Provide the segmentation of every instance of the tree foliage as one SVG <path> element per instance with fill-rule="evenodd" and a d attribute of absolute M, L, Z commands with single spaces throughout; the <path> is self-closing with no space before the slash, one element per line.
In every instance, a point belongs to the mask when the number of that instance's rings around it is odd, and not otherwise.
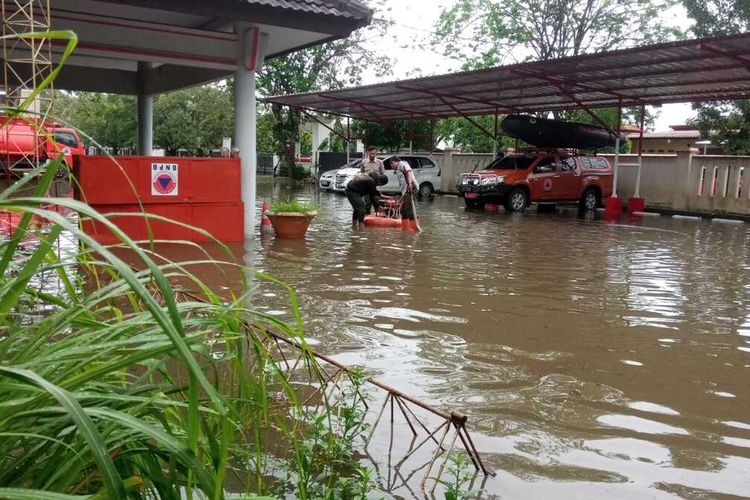
<path fill-rule="evenodd" d="M 731 102 L 714 102 L 693 104 L 698 111 L 696 122 L 703 136 L 708 138 L 715 144 L 720 145 L 730 154 L 750 154 L 750 99 Z M 725 35 L 750 31 L 750 0 L 682 0 L 690 16 L 696 22 L 692 29 L 695 35 L 701 37 Z"/>
<path fill-rule="evenodd" d="M 463 57 L 465 70 L 496 66 L 515 59 L 514 54 L 522 52 L 527 60 L 546 60 L 657 42 L 681 36 L 679 29 L 663 25 L 658 19 L 661 12 L 672 4 L 672 0 L 516 0 L 500 2 L 492 0 L 457 0 L 453 6 L 443 11 L 437 25 L 439 35 L 435 43 L 444 46 L 446 55 Z M 462 119 L 444 121 L 441 125 L 442 134 L 452 138 L 456 146 L 472 151 L 491 150 L 493 140 L 478 128 Z M 586 113 L 573 111 L 555 114 L 557 118 L 596 124 L 600 124 Z M 616 127 L 616 109 L 594 111 L 603 122 Z M 492 130 L 494 117 L 481 117 L 476 119 L 487 130 Z M 636 110 L 624 110 L 623 121 L 636 114 Z M 653 123 L 653 117 L 647 116 L 647 123 Z"/>
<path fill-rule="evenodd" d="M 396 151 L 409 147 L 411 141 L 412 149 L 422 151 L 430 151 L 441 138 L 436 136 L 437 129 L 432 127 L 429 120 L 403 120 L 387 123 L 378 123 L 355 120 L 352 125 L 352 132 L 370 145 L 375 145 L 379 151 Z"/>
<path fill-rule="evenodd" d="M 727 35 L 750 31 L 750 0 L 682 0 L 684 5 L 691 19 L 695 21 L 692 31 L 696 36 L 701 37 Z"/>
<path fill-rule="evenodd" d="M 234 109 L 232 96 L 225 85 L 206 85 L 160 95 L 156 98 L 154 106 L 154 144 L 165 149 L 170 156 L 182 149 L 201 155 L 221 147 L 223 137 L 231 137 L 234 126 Z"/>
<path fill-rule="evenodd" d="M 665 26 L 658 22 L 659 14 L 672 3 L 668 0 L 509 0 L 501 2 L 490 0 L 457 0 L 454 6 L 443 11 L 438 22 L 438 43 L 444 44 L 446 53 L 452 55 L 461 54 L 466 60 L 465 68 L 488 67 L 504 63 L 513 49 L 524 47 L 528 53 L 527 59 L 545 60 L 656 42 L 679 35 L 679 31 Z"/>
<path fill-rule="evenodd" d="M 207 155 L 221 147 L 223 137 L 232 137 L 234 125 L 234 105 L 230 80 L 224 84 L 214 84 L 186 89 L 157 96 L 154 106 L 154 145 L 158 148 L 164 148 L 168 154 L 176 154 L 181 148 L 195 155 Z M 82 92 L 71 93 L 57 92 L 53 109 L 53 116 L 76 127 L 92 139 L 83 138 L 86 145 L 94 144 L 111 149 L 116 153 L 136 148 L 137 126 L 136 99 L 131 96 Z M 274 141 L 272 130 L 274 119 L 269 110 L 261 105 L 258 109 L 257 124 L 257 148 L 259 152 L 270 152 L 274 150 Z"/>
<path fill-rule="evenodd" d="M 134 148 L 136 144 L 137 123 L 136 102 L 135 97 L 110 94 L 105 94 L 85 92 L 75 93 L 58 93 L 55 101 L 53 114 L 60 119 L 75 126 L 85 134 L 82 138 L 86 145 L 95 144 L 102 147 L 112 148 L 116 154 L 125 148 Z"/>
<path fill-rule="evenodd" d="M 376 23 L 352 33 L 348 38 L 329 42 L 267 61 L 258 76 L 258 92 L 263 96 L 267 96 L 316 91 L 314 90 L 340 88 L 345 85 L 355 85 L 361 82 L 362 73 L 366 70 L 376 69 L 379 73 L 388 73 L 390 69 L 390 60 L 388 56 L 379 56 L 365 46 L 365 42 L 369 36 L 382 34 L 382 25 Z M 299 130 L 302 119 L 301 112 L 297 109 L 286 108 L 277 104 L 271 104 L 271 111 L 275 120 L 273 131 L 275 151 L 280 157 L 284 166 L 288 167 L 294 164 L 295 143 L 299 140 Z M 377 2 L 370 1 L 371 6 Z"/>

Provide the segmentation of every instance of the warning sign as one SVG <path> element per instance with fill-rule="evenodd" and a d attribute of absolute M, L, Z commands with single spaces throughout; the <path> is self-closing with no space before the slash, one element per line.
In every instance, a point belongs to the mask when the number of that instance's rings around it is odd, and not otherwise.
<path fill-rule="evenodd" d="M 179 184 L 179 165 L 175 163 L 152 163 L 151 168 L 151 194 L 157 196 L 177 196 Z"/>

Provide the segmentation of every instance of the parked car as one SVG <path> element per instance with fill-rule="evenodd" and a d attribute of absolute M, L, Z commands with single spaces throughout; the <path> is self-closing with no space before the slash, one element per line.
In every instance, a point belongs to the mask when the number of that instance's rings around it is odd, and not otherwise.
<path fill-rule="evenodd" d="M 330 171 L 323 172 L 320 176 L 319 181 L 319 185 L 320 189 L 325 190 L 333 190 L 333 186 L 337 170 L 328 170 Z"/>
<path fill-rule="evenodd" d="M 84 146 L 75 130 L 71 128 L 62 128 L 52 127 L 53 147 L 55 152 L 62 151 L 66 163 L 69 167 L 73 167 L 73 158 L 77 156 L 81 156 L 85 155 L 85 150 Z"/>
<path fill-rule="evenodd" d="M 465 201 L 467 207 L 481 207 L 488 202 L 503 204 L 508 211 L 522 211 L 532 202 L 545 203 L 567 202 L 576 201 L 581 209 L 592 210 L 601 205 L 602 199 L 612 195 L 613 170 L 607 159 L 599 156 L 573 154 L 567 151 L 532 151 L 519 154 L 513 154 L 497 159 L 483 169 L 476 172 L 461 174 L 458 180 L 458 191 Z"/>
<path fill-rule="evenodd" d="M 324 190 L 334 190 L 335 177 L 338 171 L 344 168 L 351 168 L 358 167 L 362 160 L 361 158 L 357 158 L 351 160 L 338 169 L 329 170 L 322 173 L 319 178 L 319 187 Z"/>
<path fill-rule="evenodd" d="M 441 181 L 441 169 L 433 160 L 426 156 L 414 155 L 398 155 L 402 160 L 408 162 L 412 168 L 419 187 L 419 197 L 430 197 L 440 185 Z M 357 160 L 357 162 L 353 167 L 343 168 L 337 171 L 334 186 L 334 191 L 340 192 L 344 192 L 348 183 L 359 171 L 359 162 L 362 160 Z M 385 169 L 388 180 L 387 184 L 379 188 L 380 191 L 386 193 L 396 193 L 400 192 L 397 176 L 387 161 L 392 155 L 378 157 L 385 163 Z"/>

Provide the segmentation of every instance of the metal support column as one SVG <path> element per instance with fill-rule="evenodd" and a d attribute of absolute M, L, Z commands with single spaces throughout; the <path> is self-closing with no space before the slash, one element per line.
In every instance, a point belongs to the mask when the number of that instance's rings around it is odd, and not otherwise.
<path fill-rule="evenodd" d="M 493 160 L 497 157 L 498 149 L 498 112 L 496 108 L 494 116 L 494 122 L 493 145 Z"/>
<path fill-rule="evenodd" d="M 350 131 L 350 117 L 347 116 L 346 140 L 345 142 L 346 152 L 346 163 L 350 163 L 350 136 L 351 138 Z"/>
<path fill-rule="evenodd" d="M 640 113 L 641 111 L 640 124 L 639 139 L 638 152 L 637 171 L 634 198 L 640 198 L 640 185 L 642 165 L 642 158 L 643 140 L 645 117 L 645 106 L 641 104 Z"/>
<path fill-rule="evenodd" d="M 413 155 L 413 150 L 414 128 L 414 122 L 413 115 L 410 116 L 409 127 L 409 153 Z"/>
<path fill-rule="evenodd" d="M 617 192 L 618 183 L 619 163 L 620 152 L 622 109 L 622 102 L 621 100 L 618 106 L 616 129 L 615 155 L 614 158 L 613 186 L 612 197 L 616 198 L 618 197 Z"/>
<path fill-rule="evenodd" d="M 145 94 L 145 83 L 146 73 L 151 67 L 151 63 L 143 62 L 138 62 L 138 83 L 137 106 L 138 139 L 137 144 L 137 153 L 141 156 L 151 156 L 153 153 L 153 116 L 154 96 Z"/>

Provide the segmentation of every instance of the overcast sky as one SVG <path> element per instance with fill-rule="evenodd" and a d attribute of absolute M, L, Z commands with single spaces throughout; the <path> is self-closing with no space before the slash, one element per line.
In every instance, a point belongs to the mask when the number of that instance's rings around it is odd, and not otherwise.
<path fill-rule="evenodd" d="M 385 38 L 373 38 L 368 45 L 377 53 L 390 55 L 394 61 L 393 74 L 383 79 L 376 70 L 365 74 L 363 84 L 448 73 L 461 70 L 462 61 L 444 57 L 437 49 L 431 49 L 428 44 L 412 43 L 425 41 L 426 37 L 434 36 L 435 24 L 443 7 L 448 7 L 454 4 L 456 0 L 385 0 L 385 11 L 376 13 L 375 18 L 385 18 L 394 20 Z M 656 131 L 668 130 L 670 125 L 681 124 L 694 115 L 690 105 L 691 104 L 665 104 L 660 110 L 655 125 Z M 687 19 L 683 11 L 675 10 L 664 16 L 671 21 L 677 19 Z"/>

